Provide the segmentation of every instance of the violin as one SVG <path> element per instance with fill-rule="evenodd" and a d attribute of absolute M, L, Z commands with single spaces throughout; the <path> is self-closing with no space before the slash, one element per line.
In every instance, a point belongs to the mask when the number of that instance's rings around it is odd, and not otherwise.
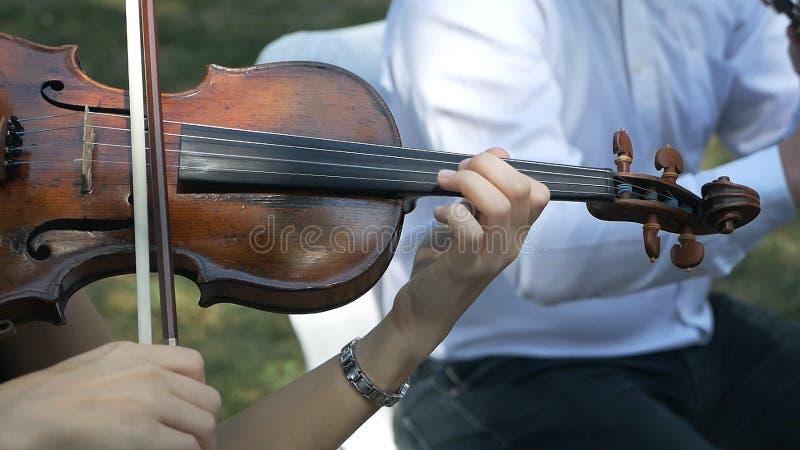
<path fill-rule="evenodd" d="M 167 195 L 175 272 L 198 283 L 201 307 L 223 302 L 285 313 L 320 311 L 340 306 L 360 296 L 377 282 L 389 263 L 399 238 L 404 216 L 419 196 L 456 194 L 436 187 L 438 170 L 455 167 L 469 155 L 404 148 L 391 113 L 376 91 L 360 78 L 340 68 L 315 62 L 285 62 L 238 69 L 209 66 L 204 80 L 192 90 L 162 95 Z M 0 284 L 0 318 L 8 323 L 40 320 L 63 324 L 66 300 L 79 288 L 103 277 L 134 272 L 134 261 L 128 93 L 93 81 L 80 69 L 75 46 L 49 47 L 0 33 Z M 704 249 L 694 236 L 731 232 L 753 220 L 760 210 L 758 193 L 723 177 L 704 186 L 700 197 L 675 183 L 684 166 L 679 152 L 666 145 L 654 158 L 662 177 L 630 173 L 633 149 L 625 130 L 618 131 L 611 142 L 617 170 L 513 160 L 509 164 L 548 186 L 553 201 L 583 201 L 598 220 L 641 222 L 646 253 L 652 261 L 660 255 L 660 230 L 680 234 L 679 243 L 669 251 L 674 265 L 688 270 L 701 262 Z"/>

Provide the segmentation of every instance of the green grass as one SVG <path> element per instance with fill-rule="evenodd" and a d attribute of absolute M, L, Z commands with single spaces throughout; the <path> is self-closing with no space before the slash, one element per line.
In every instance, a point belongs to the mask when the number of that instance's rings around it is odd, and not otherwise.
<path fill-rule="evenodd" d="M 233 67 L 250 65 L 262 47 L 271 40 L 294 30 L 332 28 L 375 20 L 384 17 L 389 0 L 340 0 L 336 2 L 317 0 L 229 0 L 225 2 L 206 0 L 159 0 L 162 84 L 166 91 L 174 92 L 192 87 L 202 79 L 205 64 L 212 63 Z M 224 400 L 223 416 L 229 415 L 300 374 L 303 366 L 298 344 L 285 317 L 228 305 L 218 305 L 205 310 L 196 306 L 198 292 L 192 283 L 180 278 L 178 283 L 180 328 L 183 344 L 199 349 L 206 359 L 208 381 L 222 392 Z M 109 85 L 120 87 L 126 86 L 124 7 L 123 0 L 4 0 L 0 5 L 0 30 L 48 45 L 78 44 L 83 67 L 90 76 Z M 739 298 L 748 300 L 800 320 L 800 277 L 800 225 L 795 222 L 765 240 L 730 276 L 716 283 L 716 288 Z M 118 277 L 93 284 L 89 289 L 103 315 L 109 320 L 117 338 L 136 340 L 134 289 L 132 277 Z M 706 164 L 716 164 L 727 158 L 724 151 L 713 141 Z"/>

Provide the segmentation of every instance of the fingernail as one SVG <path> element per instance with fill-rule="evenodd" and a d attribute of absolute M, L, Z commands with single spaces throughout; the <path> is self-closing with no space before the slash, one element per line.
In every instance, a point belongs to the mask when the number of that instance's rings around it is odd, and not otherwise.
<path fill-rule="evenodd" d="M 456 171 L 448 169 L 443 169 L 438 172 L 438 177 L 443 180 L 445 180 L 453 177 L 456 173 Z"/>
<path fill-rule="evenodd" d="M 459 166 L 459 170 L 461 170 L 465 169 L 471 159 L 472 158 L 468 158 L 461 161 L 460 162 L 458 168 Z"/>

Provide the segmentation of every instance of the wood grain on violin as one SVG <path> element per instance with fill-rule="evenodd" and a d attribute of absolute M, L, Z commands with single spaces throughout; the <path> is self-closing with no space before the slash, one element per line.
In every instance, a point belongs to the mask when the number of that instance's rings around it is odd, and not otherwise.
<path fill-rule="evenodd" d="M 280 63 L 241 69 L 210 66 L 203 82 L 194 90 L 162 95 L 171 229 L 176 271 L 199 283 L 202 305 L 231 302 L 262 309 L 287 312 L 319 311 L 341 305 L 361 295 L 379 279 L 392 257 L 409 200 L 424 195 L 455 195 L 436 188 L 436 173 L 443 168 L 454 168 L 466 155 L 401 148 L 398 130 L 385 103 L 367 83 L 346 71 L 320 63 Z M 65 301 L 74 291 L 93 280 L 134 271 L 129 144 L 126 92 L 91 81 L 79 68 L 75 47 L 46 47 L 0 33 L 0 112 L 4 150 L 0 176 L 0 319 L 63 322 Z M 683 268 L 700 263 L 695 235 L 730 231 L 751 221 L 759 212 L 758 195 L 750 189 L 723 179 L 707 184 L 702 199 L 674 183 L 683 166 L 676 152 L 665 150 L 657 162 L 664 171 L 664 177 L 628 173 L 632 147 L 624 131 L 614 136 L 618 171 L 511 160 L 512 165 L 550 187 L 553 200 L 586 201 L 592 214 L 602 219 L 642 222 L 649 255 L 657 257 L 659 229 L 682 234 L 673 261 Z"/>

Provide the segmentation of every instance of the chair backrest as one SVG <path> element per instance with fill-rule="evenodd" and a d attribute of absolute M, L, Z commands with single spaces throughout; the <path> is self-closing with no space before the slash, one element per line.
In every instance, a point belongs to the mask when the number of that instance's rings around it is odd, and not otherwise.
<path fill-rule="evenodd" d="M 321 31 L 302 31 L 288 34 L 267 45 L 258 56 L 257 63 L 285 61 L 319 61 L 345 68 L 364 79 L 383 95 L 380 85 L 381 59 L 385 23 L 381 21 L 345 28 Z M 380 291 L 377 287 L 346 306 L 322 313 L 290 316 L 290 320 L 301 345 L 308 370 L 315 367 L 337 354 L 343 345 L 355 336 L 364 336 L 381 318 L 378 295 Z M 391 409 L 382 408 L 344 443 L 342 448 L 346 450 L 395 450 L 391 423 Z"/>
<path fill-rule="evenodd" d="M 385 21 L 378 21 L 365 24 L 339 29 L 316 31 L 299 31 L 285 35 L 270 43 L 262 50 L 257 59 L 257 63 L 300 60 L 324 62 L 345 68 L 367 81 L 383 95 L 379 82 L 381 73 L 381 55 L 385 30 Z"/>

